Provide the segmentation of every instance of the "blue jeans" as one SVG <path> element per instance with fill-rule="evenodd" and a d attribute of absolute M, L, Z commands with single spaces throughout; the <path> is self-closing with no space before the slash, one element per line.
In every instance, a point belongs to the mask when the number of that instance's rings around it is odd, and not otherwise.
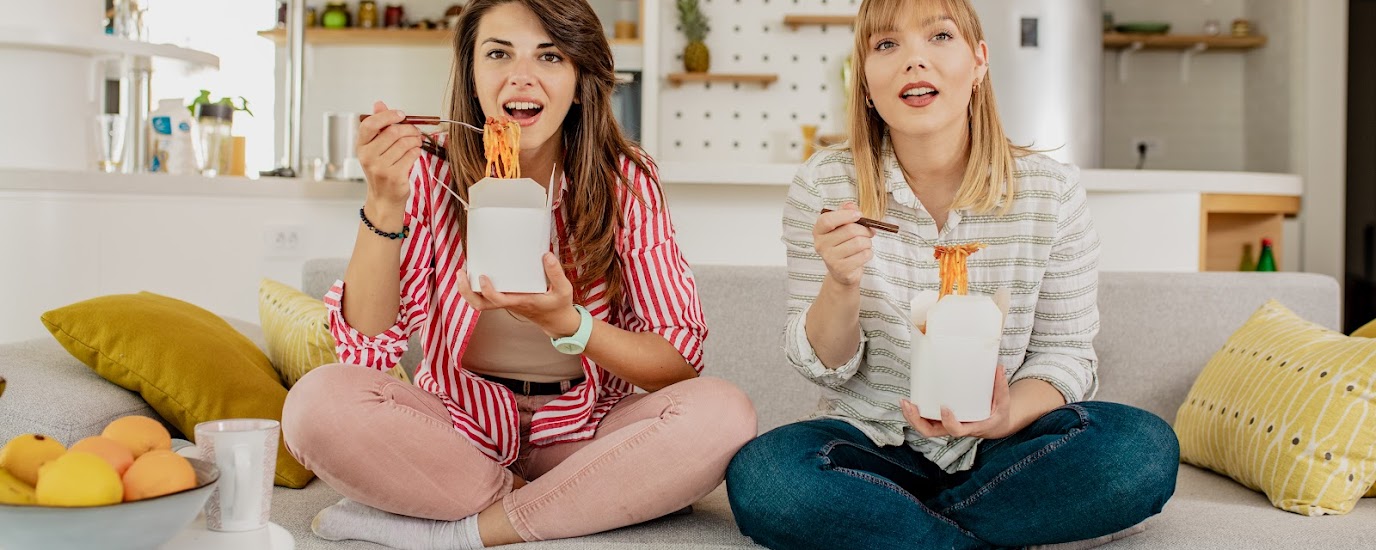
<path fill-rule="evenodd" d="M 981 442 L 972 469 L 949 474 L 907 446 L 879 447 L 850 424 L 834 419 L 813 420 L 779 427 L 748 443 L 733 459 L 726 474 L 730 505 L 742 533 L 772 549 L 877 549 L 1018 547 L 1090 539 L 1126 529 L 1161 511 L 1174 491 L 1179 459 L 1179 445 L 1172 429 L 1161 418 L 1140 409 L 1106 402 L 1080 402 L 1057 408 L 1010 437 Z"/>

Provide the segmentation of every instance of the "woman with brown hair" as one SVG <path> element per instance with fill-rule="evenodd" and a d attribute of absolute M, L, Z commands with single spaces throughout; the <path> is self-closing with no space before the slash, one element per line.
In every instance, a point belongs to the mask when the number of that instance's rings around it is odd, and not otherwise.
<path fill-rule="evenodd" d="M 480 125 L 490 116 L 518 123 L 520 171 L 553 192 L 553 247 L 543 258 L 549 291 L 535 295 L 496 292 L 486 276 L 472 289 L 466 272 L 467 188 L 487 175 L 482 135 L 457 127 L 431 144 L 397 111 L 378 103 L 359 129 L 358 154 L 369 180 L 355 247 L 345 275 L 325 297 L 342 363 L 312 370 L 289 392 L 283 416 L 285 441 L 295 457 L 347 498 L 317 514 L 311 528 L 327 540 L 361 539 L 401 548 L 469 548 L 585 535 L 638 523 L 684 508 L 717 487 L 732 454 L 755 434 L 755 413 L 744 393 L 720 379 L 700 378 L 705 327 L 692 273 L 679 251 L 652 161 L 623 137 L 611 113 L 613 58 L 598 19 L 588 3 L 547 0 L 477 0 L 469 3 L 457 28 L 448 119 Z M 397 363 L 414 333 L 425 349 L 412 387 L 383 373 Z"/>
<path fill-rule="evenodd" d="M 769 548 L 953 548 L 1019 547 L 1110 537 L 1159 512 L 1174 491 L 1179 446 L 1169 425 L 1147 412 L 1118 404 L 1088 401 L 1097 385 L 1093 340 L 1098 328 L 1096 297 L 1099 244 L 1076 168 L 1010 143 L 1000 124 L 989 77 L 990 61 L 977 16 L 969 0 L 864 0 L 857 17 L 849 144 L 815 154 L 797 173 L 784 208 L 783 231 L 789 274 L 785 355 L 796 370 L 823 389 L 815 418 L 778 428 L 747 444 L 733 460 L 727 478 L 730 502 L 742 532 Z M 907 399 L 912 385 L 912 325 L 902 307 L 924 290 L 938 291 L 942 272 L 937 251 L 969 251 L 964 278 L 975 295 L 1010 290 L 994 374 L 990 417 L 965 423 L 943 406 L 939 420 L 925 419 Z M 878 233 L 860 224 L 861 215 L 894 224 L 897 233 Z M 937 365 L 952 370 L 979 366 Z"/>

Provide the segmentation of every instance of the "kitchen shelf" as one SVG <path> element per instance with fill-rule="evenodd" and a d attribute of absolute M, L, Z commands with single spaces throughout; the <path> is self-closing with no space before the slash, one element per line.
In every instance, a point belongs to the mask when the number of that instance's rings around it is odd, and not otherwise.
<path fill-rule="evenodd" d="M 347 45 L 441 45 L 449 43 L 453 38 L 449 29 L 376 29 L 353 28 L 339 29 L 311 28 L 306 30 L 304 40 L 308 44 Z M 265 31 L 259 31 L 259 35 L 270 39 L 279 45 L 286 45 L 286 29 L 273 29 Z"/>
<path fill-rule="evenodd" d="M 1146 34 L 1112 33 L 1103 34 L 1103 45 L 1105 49 L 1115 50 L 1118 58 L 1117 69 L 1119 82 L 1127 82 L 1130 60 L 1133 54 L 1142 50 L 1171 50 L 1178 51 L 1180 55 L 1179 79 L 1183 83 L 1188 83 L 1191 61 L 1194 56 L 1211 50 L 1246 51 L 1264 46 L 1267 41 L 1266 37 L 1258 35 L 1243 37 L 1198 35 Z"/>
<path fill-rule="evenodd" d="M 450 29 L 440 29 L 350 28 L 340 29 L 308 28 L 305 35 L 305 43 L 320 45 L 411 45 L 418 46 L 449 45 L 452 41 L 452 33 Z M 273 29 L 258 32 L 259 36 L 271 39 L 279 46 L 285 45 L 287 32 L 283 29 Z M 640 46 L 642 42 L 638 39 L 608 39 L 612 46 Z"/>
<path fill-rule="evenodd" d="M 220 64 L 218 56 L 206 52 L 170 45 L 131 40 L 95 33 L 75 33 L 24 28 L 0 27 L 0 47 L 54 51 L 96 56 L 109 55 L 126 55 L 138 57 L 174 59 L 195 65 L 218 69 Z"/>
<path fill-rule="evenodd" d="M 665 77 L 671 85 L 677 87 L 685 83 L 704 82 L 702 83 L 723 82 L 746 83 L 759 84 L 766 87 L 779 79 L 777 74 L 738 74 L 716 73 L 670 73 Z"/>
<path fill-rule="evenodd" d="M 1103 37 L 1103 44 L 1106 49 L 1116 49 L 1133 48 L 1135 44 L 1140 44 L 1140 49 L 1149 49 L 1186 50 L 1196 48 L 1202 44 L 1205 49 L 1246 50 L 1262 47 L 1267 43 L 1266 37 L 1258 35 L 1242 37 L 1198 35 L 1148 34 L 1105 33 Z"/>
<path fill-rule="evenodd" d="M 853 25 L 857 15 L 810 15 L 795 14 L 784 16 L 784 24 L 794 31 L 802 26 L 835 25 L 842 25 L 849 26 Z"/>

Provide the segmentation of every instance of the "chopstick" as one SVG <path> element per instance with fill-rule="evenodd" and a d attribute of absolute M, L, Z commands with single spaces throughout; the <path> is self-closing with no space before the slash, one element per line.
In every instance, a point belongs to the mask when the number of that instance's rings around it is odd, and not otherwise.
<path fill-rule="evenodd" d="M 861 217 L 856 223 L 864 227 L 870 228 L 896 234 L 899 233 L 899 227 L 895 224 L 880 221 L 868 218 Z M 824 214 L 833 211 L 824 207 L 820 212 Z"/>
<path fill-rule="evenodd" d="M 404 124 L 427 126 L 435 126 L 444 123 L 458 124 L 467 128 L 482 133 L 483 129 L 468 123 L 446 119 L 436 116 L 407 116 L 399 123 Z M 361 122 L 371 115 L 366 114 L 362 114 L 358 116 Z"/>

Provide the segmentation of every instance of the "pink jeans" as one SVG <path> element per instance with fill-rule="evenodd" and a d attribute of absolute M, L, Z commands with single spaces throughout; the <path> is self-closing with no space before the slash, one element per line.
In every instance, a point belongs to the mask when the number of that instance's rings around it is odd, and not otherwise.
<path fill-rule="evenodd" d="M 520 458 L 508 470 L 493 462 L 457 432 L 439 397 L 370 368 L 340 364 L 316 368 L 299 381 L 287 395 L 282 422 L 285 441 L 293 456 L 346 498 L 395 514 L 451 521 L 473 515 L 500 501 L 517 532 L 527 541 L 574 537 L 632 525 L 674 512 L 702 498 L 720 484 L 730 459 L 756 432 L 756 415 L 748 398 L 731 383 L 715 378 L 693 378 L 649 394 L 637 394 L 621 400 L 602 421 L 593 439 L 538 447 L 527 444 L 530 414 L 555 396 L 516 396 L 523 421 Z M 513 491 L 513 475 L 520 475 L 531 483 Z"/>

